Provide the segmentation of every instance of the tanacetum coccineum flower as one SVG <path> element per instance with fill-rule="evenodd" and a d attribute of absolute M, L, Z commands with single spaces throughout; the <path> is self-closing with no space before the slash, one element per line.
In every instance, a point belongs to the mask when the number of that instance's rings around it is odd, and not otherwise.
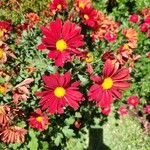
<path fill-rule="evenodd" d="M 75 6 L 77 11 L 78 11 L 85 8 L 86 7 L 91 7 L 92 5 L 92 4 L 91 0 L 75 0 Z"/>
<path fill-rule="evenodd" d="M 42 113 L 43 112 L 39 109 L 38 109 L 34 112 L 32 112 L 30 118 L 28 119 L 30 127 L 35 128 L 41 131 L 45 130 L 46 126 L 47 124 L 48 126 L 49 121 L 48 123 L 48 118 L 46 114 Z"/>
<path fill-rule="evenodd" d="M 81 32 L 81 28 L 74 23 L 67 21 L 62 25 L 62 21 L 59 19 L 58 19 L 55 21 L 50 23 L 48 28 L 46 27 L 41 27 L 42 33 L 46 36 L 42 38 L 42 40 L 43 44 L 39 46 L 39 48 L 40 50 L 42 45 L 42 49 L 46 48 L 51 51 L 48 53 L 48 57 L 53 59 L 54 60 L 56 65 L 58 66 L 62 66 L 63 67 L 65 62 L 67 61 L 71 61 L 71 54 L 76 54 L 81 53 L 76 49 L 84 45 L 83 38 L 84 37 L 80 34 Z"/>
<path fill-rule="evenodd" d="M 62 10 L 66 10 L 67 9 L 67 5 L 66 0 L 53 0 L 53 1 L 50 5 L 49 3 L 49 7 L 52 11 L 53 10 L 57 12 L 61 12 Z"/>
<path fill-rule="evenodd" d="M 80 82 L 78 81 L 71 83 L 71 73 L 69 72 L 67 72 L 63 75 L 61 75 L 57 73 L 56 74 L 52 74 L 48 76 L 43 76 L 42 79 L 44 81 L 45 85 L 45 90 L 42 92 L 37 92 L 36 95 L 42 97 L 39 103 L 41 106 L 42 104 L 42 109 L 48 109 L 48 110 L 51 114 L 58 113 L 62 113 L 64 112 L 63 108 L 68 105 L 74 109 L 76 109 L 79 107 L 78 102 L 82 101 L 83 97 L 83 96 L 79 91 L 78 87 L 80 84 Z"/>
<path fill-rule="evenodd" d="M 102 77 L 97 76 L 90 78 L 93 79 L 96 83 L 93 85 L 92 85 L 89 91 L 88 95 L 91 101 L 96 101 L 97 105 L 98 106 L 103 108 L 106 107 L 110 107 L 110 105 L 113 101 L 114 99 L 118 98 L 120 99 L 122 95 L 122 91 L 128 88 L 129 88 L 129 83 L 127 82 L 129 79 L 129 70 L 124 68 L 120 68 L 119 70 L 119 65 L 113 64 L 112 63 L 110 60 L 106 61 L 103 70 L 102 74 L 103 73 Z"/>
<path fill-rule="evenodd" d="M 6 143 L 23 143 L 25 140 L 25 134 L 28 132 L 26 130 L 20 127 L 14 126 L 10 126 L 12 127 L 5 127 L 1 133 L 0 132 L 1 138 L 1 140 Z"/>
<path fill-rule="evenodd" d="M 0 21 L 0 38 L 1 40 L 5 39 L 5 35 L 9 33 L 12 29 L 12 26 L 10 22 L 4 21 Z M 7 37 L 6 36 L 6 38 L 7 38 Z"/>
<path fill-rule="evenodd" d="M 80 15 L 82 19 L 82 22 L 86 25 L 93 28 L 97 26 L 97 17 L 96 19 L 97 15 L 97 11 L 91 7 L 85 7 L 85 8 L 80 10 Z"/>

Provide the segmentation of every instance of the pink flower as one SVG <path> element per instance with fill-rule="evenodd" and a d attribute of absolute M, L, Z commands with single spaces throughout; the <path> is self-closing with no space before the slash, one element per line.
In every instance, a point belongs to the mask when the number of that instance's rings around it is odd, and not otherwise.
<path fill-rule="evenodd" d="M 108 42 L 115 42 L 117 38 L 117 35 L 115 35 L 109 32 L 107 32 L 104 37 Z"/>
<path fill-rule="evenodd" d="M 132 14 L 134 15 L 130 15 L 129 19 L 129 23 L 130 22 L 136 23 L 139 22 L 139 16 L 136 14 Z"/>
<path fill-rule="evenodd" d="M 139 98 L 138 97 L 133 95 L 134 96 L 130 96 L 127 100 L 127 103 L 132 106 L 137 106 L 139 102 Z"/>
<path fill-rule="evenodd" d="M 128 113 L 126 107 L 127 106 L 120 106 L 119 111 L 118 109 L 118 114 L 121 116 L 126 116 Z"/>
<path fill-rule="evenodd" d="M 144 109 L 145 113 L 150 114 L 150 105 L 147 105 Z"/>
<path fill-rule="evenodd" d="M 146 23 L 150 25 L 150 16 L 147 16 L 144 21 Z"/>
<path fill-rule="evenodd" d="M 111 108 L 110 107 L 106 107 L 102 109 L 101 113 L 104 115 L 109 115 L 110 111 L 111 113 Z"/>
<path fill-rule="evenodd" d="M 146 32 L 148 28 L 148 25 L 146 23 L 142 23 L 140 26 L 141 33 L 142 32 Z"/>
<path fill-rule="evenodd" d="M 149 59 L 150 58 L 150 51 L 146 53 L 146 55 Z"/>

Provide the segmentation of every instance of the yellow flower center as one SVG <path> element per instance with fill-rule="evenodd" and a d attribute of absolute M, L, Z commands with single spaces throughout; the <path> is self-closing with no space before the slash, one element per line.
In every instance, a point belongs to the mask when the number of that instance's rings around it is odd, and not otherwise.
<path fill-rule="evenodd" d="M 0 94 L 4 94 L 6 92 L 6 88 L 4 86 L 0 86 Z"/>
<path fill-rule="evenodd" d="M 60 41 L 59 39 L 56 43 L 56 46 L 57 50 L 62 52 L 63 51 L 67 49 L 67 44 L 62 38 Z"/>
<path fill-rule="evenodd" d="M 55 87 L 54 94 L 55 96 L 59 98 L 60 98 L 64 96 L 66 92 L 64 88 L 62 87 L 57 87 L 56 89 Z"/>
<path fill-rule="evenodd" d="M 85 5 L 83 2 L 79 2 L 79 8 L 80 8 L 84 9 Z"/>
<path fill-rule="evenodd" d="M 42 116 L 38 116 L 37 118 L 36 116 L 36 120 L 39 122 L 42 122 L 44 118 Z"/>
<path fill-rule="evenodd" d="M 129 50 L 129 48 L 128 44 L 124 44 L 123 49 L 128 50 Z"/>
<path fill-rule="evenodd" d="M 113 85 L 113 80 L 109 77 L 107 78 L 105 78 L 102 84 L 103 89 L 106 90 L 111 89 Z"/>
<path fill-rule="evenodd" d="M 57 10 L 58 8 L 59 10 L 62 8 L 61 4 L 58 4 L 57 6 Z"/>
<path fill-rule="evenodd" d="M 88 63 L 91 63 L 93 60 L 93 56 L 91 52 L 87 53 L 85 61 Z"/>
<path fill-rule="evenodd" d="M 90 19 L 89 18 L 89 17 L 86 13 L 84 16 L 85 21 L 86 20 Z"/>
<path fill-rule="evenodd" d="M 0 29 L 0 37 L 3 37 L 5 32 L 7 31 L 4 29 Z"/>
<path fill-rule="evenodd" d="M 4 53 L 3 49 L 0 48 L 0 59 L 2 59 L 4 55 Z"/>

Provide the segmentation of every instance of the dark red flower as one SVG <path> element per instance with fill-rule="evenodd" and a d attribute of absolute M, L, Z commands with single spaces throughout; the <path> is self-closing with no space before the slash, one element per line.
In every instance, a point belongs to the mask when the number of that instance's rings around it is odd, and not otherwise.
<path fill-rule="evenodd" d="M 42 109 L 48 109 L 49 113 L 53 114 L 56 113 L 63 113 L 64 111 L 64 106 L 65 108 L 68 104 L 71 107 L 76 110 L 79 107 L 78 102 L 82 101 L 83 100 L 83 96 L 79 91 L 78 87 L 80 84 L 80 82 L 78 81 L 71 83 L 71 73 L 69 72 L 67 72 L 63 75 L 61 75 L 57 73 L 56 74 L 52 74 L 48 76 L 43 76 L 42 79 L 44 81 L 45 85 L 45 90 L 42 92 L 37 92 L 36 95 L 42 97 L 39 103 L 41 106 L 42 104 Z"/>
<path fill-rule="evenodd" d="M 134 96 L 130 96 L 127 100 L 127 103 L 132 106 L 137 106 L 139 102 L 139 98 L 138 97 L 133 95 Z"/>
<path fill-rule="evenodd" d="M 106 107 L 102 109 L 101 113 L 105 115 L 109 115 L 110 111 L 111 113 L 111 108 L 110 107 Z"/>
<path fill-rule="evenodd" d="M 50 52 L 48 53 L 48 57 L 53 59 L 54 60 L 56 65 L 58 66 L 62 66 L 63 67 L 65 62 L 67 61 L 71 61 L 71 55 L 80 53 L 81 52 L 76 49 L 84 45 L 83 38 L 83 37 L 81 34 L 81 28 L 74 23 L 67 21 L 62 26 L 62 22 L 59 18 L 55 21 L 50 23 L 49 26 L 50 27 L 41 27 L 42 33 L 46 36 L 42 38 L 43 46 L 41 44 L 39 48 L 47 48 Z"/>
<path fill-rule="evenodd" d="M 66 10 L 67 9 L 67 5 L 66 0 L 53 0 L 53 1 L 49 6 L 50 9 L 55 11 L 60 12 L 63 10 Z"/>
<path fill-rule="evenodd" d="M 115 58 L 115 57 L 112 51 L 106 51 L 102 56 L 102 58 L 101 58 L 103 62 L 107 61 L 109 59 L 110 60 L 114 60 Z"/>
<path fill-rule="evenodd" d="M 88 26 L 93 28 L 97 26 L 97 20 L 96 15 L 97 17 L 97 11 L 91 7 L 85 7 L 85 8 L 80 10 L 80 15 L 84 24 Z"/>
<path fill-rule="evenodd" d="M 148 25 L 146 23 L 142 23 L 140 26 L 141 33 L 142 32 L 146 32 L 148 29 Z"/>
<path fill-rule="evenodd" d="M 126 106 L 120 106 L 118 110 L 118 114 L 121 116 L 125 116 L 129 113 L 128 112 L 126 108 Z"/>
<path fill-rule="evenodd" d="M 104 37 L 108 42 L 115 42 L 117 38 L 117 35 L 115 35 L 109 32 L 107 32 Z"/>
<path fill-rule="evenodd" d="M 30 127 L 37 129 L 40 131 L 46 130 L 45 129 L 47 124 L 48 126 L 49 123 L 48 118 L 46 114 L 42 113 L 43 112 L 39 109 L 38 109 L 36 110 L 34 111 L 36 112 L 32 112 L 30 118 L 28 119 Z"/>
<path fill-rule="evenodd" d="M 150 105 L 147 105 L 144 109 L 145 113 L 150 114 Z"/>
<path fill-rule="evenodd" d="M 103 108 L 108 107 L 110 107 L 110 105 L 116 98 L 119 99 L 122 97 L 122 91 L 126 89 L 128 89 L 130 84 L 128 83 L 129 77 L 129 70 L 124 68 L 120 68 L 119 70 L 119 65 L 115 64 L 111 64 L 113 63 L 109 60 L 107 62 L 106 60 L 103 70 L 102 74 L 103 73 L 102 77 L 96 76 L 95 76 L 91 79 L 94 80 L 95 84 L 91 86 L 91 87 L 88 94 L 89 98 L 97 103 L 97 106 L 99 106 Z"/>
<path fill-rule="evenodd" d="M 137 23 L 139 22 L 139 16 L 136 14 L 132 14 L 131 16 L 130 14 L 129 20 L 130 22 Z"/>

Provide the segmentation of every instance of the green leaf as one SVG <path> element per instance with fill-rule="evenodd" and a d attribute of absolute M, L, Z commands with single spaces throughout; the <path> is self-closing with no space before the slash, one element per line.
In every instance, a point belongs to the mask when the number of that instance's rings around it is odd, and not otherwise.
<path fill-rule="evenodd" d="M 66 125 L 62 130 L 62 131 L 67 138 L 73 137 L 75 134 L 73 130 L 74 129 L 69 129 L 68 125 L 67 127 Z"/>

